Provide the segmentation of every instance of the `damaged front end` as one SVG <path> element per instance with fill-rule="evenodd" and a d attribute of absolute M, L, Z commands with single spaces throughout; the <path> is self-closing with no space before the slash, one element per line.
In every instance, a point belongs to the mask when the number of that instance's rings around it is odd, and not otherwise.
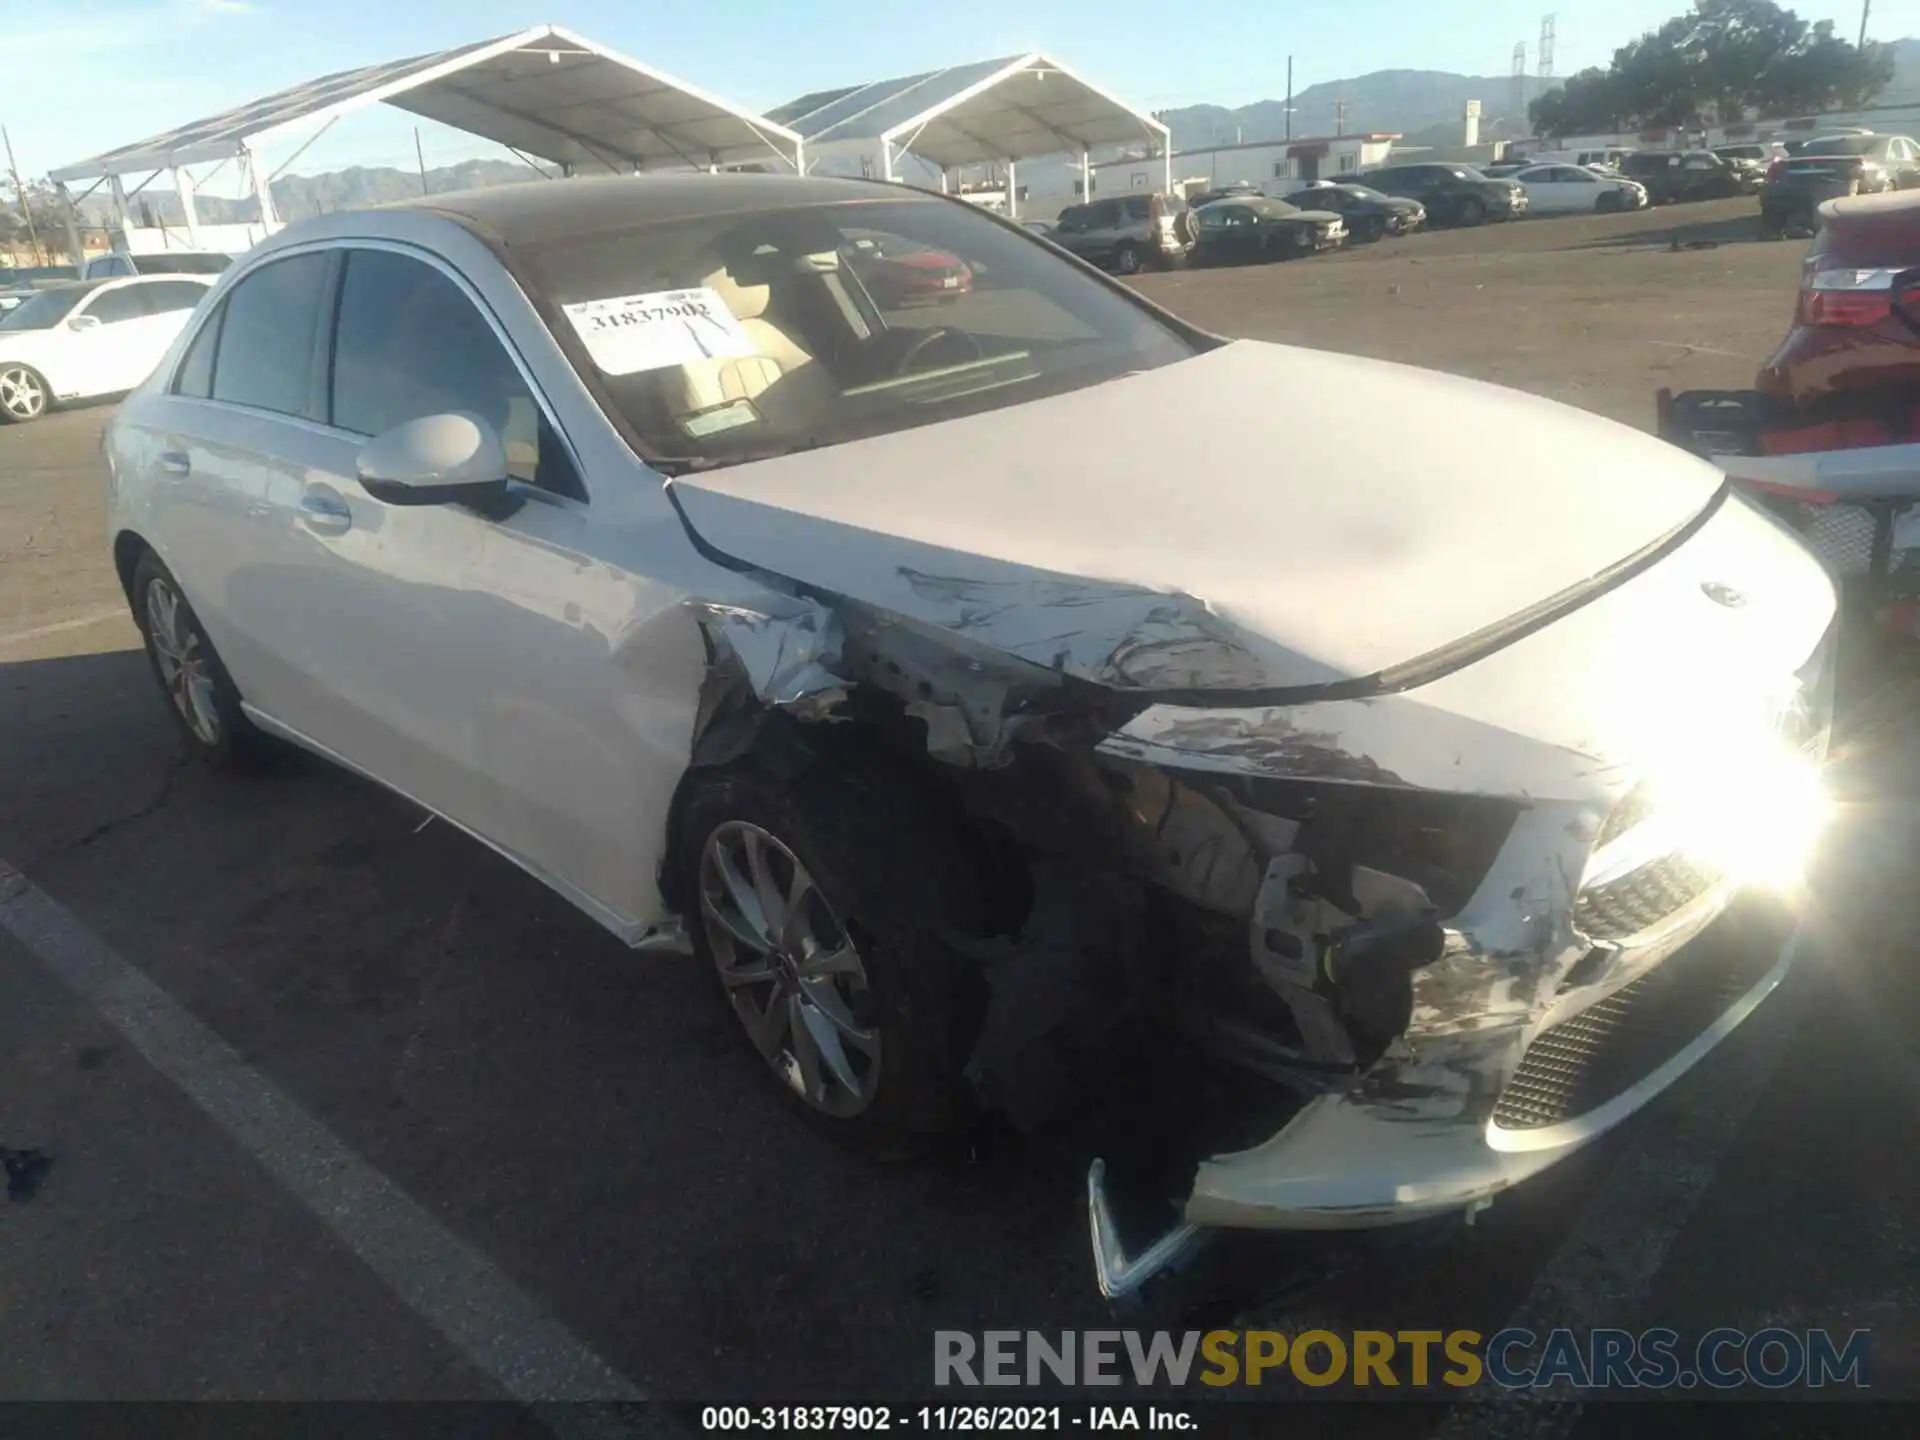
<path fill-rule="evenodd" d="M 774 725 L 798 739 L 836 728 L 912 761 L 971 843 L 999 897 L 983 930 L 947 942 L 977 975 L 982 1001 L 968 1036 L 966 1074 L 981 1101 L 1025 1129 L 1120 1090 L 1148 1047 L 1189 1056 L 1214 1079 L 1125 1179 L 1177 1203 L 1178 1224 L 1132 1254 L 1116 1223 L 1105 1160 L 1089 1170 L 1088 1203 L 1097 1274 L 1109 1296 L 1135 1288 L 1210 1228 L 1363 1228 L 1474 1209 L 1630 1114 L 1723 1036 L 1782 976 L 1785 931 L 1760 941 L 1750 925 L 1785 923 L 1771 908 L 1727 914 L 1740 877 L 1698 862 L 1626 753 L 1633 728 L 1586 723 L 1614 676 L 1588 674 L 1573 651 L 1642 625 L 1670 596 L 1598 594 L 1568 626 L 1530 625 L 1396 684 L 1271 686 L 1263 646 L 1188 596 L 1086 582 L 1024 597 L 1010 582 L 945 580 L 901 565 L 892 576 L 922 604 L 914 615 L 750 570 L 778 598 L 763 608 L 706 606 L 701 617 L 712 654 L 695 764 L 724 762 Z M 1825 744 L 1827 651 L 1800 622 L 1760 659 L 1794 689 L 1795 744 Z M 1703 544 L 1724 551 L 1749 516 L 1722 520 Z M 1700 952 L 1683 967 L 1661 965 L 1685 946 Z M 1566 675 L 1561 695 L 1528 694 Z"/>

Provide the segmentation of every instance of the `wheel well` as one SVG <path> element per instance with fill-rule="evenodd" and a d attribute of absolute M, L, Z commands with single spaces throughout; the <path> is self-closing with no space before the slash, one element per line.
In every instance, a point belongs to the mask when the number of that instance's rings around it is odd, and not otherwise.
<path fill-rule="evenodd" d="M 151 548 L 141 537 L 130 531 L 122 531 L 115 538 L 113 545 L 113 560 L 124 592 L 131 603 L 134 572 L 140 560 Z"/>
<path fill-rule="evenodd" d="M 716 770 L 746 763 L 787 778 L 819 765 L 848 769 L 883 767 L 890 786 L 911 791 L 927 816 L 951 832 L 956 854 L 974 867 L 987 905 L 986 924 L 995 933 L 1017 929 L 1032 901 L 1031 882 L 1014 840 L 998 824 L 967 814 L 945 769 L 909 746 L 890 727 L 861 720 L 829 726 L 806 725 L 781 712 L 754 707 L 750 737 L 719 738 L 716 726 L 696 743 L 693 759 L 681 778 L 668 809 L 659 880 L 661 893 L 669 908 L 686 917 L 692 897 L 679 893 L 685 872 L 682 844 L 682 816 L 695 787 Z"/>

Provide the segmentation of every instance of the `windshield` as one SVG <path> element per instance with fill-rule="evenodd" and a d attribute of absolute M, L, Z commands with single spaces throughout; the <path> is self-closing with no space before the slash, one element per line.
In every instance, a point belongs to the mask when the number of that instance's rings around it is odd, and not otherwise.
<path fill-rule="evenodd" d="M 547 242 L 525 253 L 532 280 L 549 301 L 562 345 L 607 408 L 628 427 L 644 457 L 670 470 L 703 469 L 880 434 L 1057 394 L 1187 358 L 1194 348 L 1169 327 L 1033 238 L 963 206 L 944 201 L 888 199 L 706 217 Z"/>
<path fill-rule="evenodd" d="M 91 286 L 69 285 L 40 291 L 6 314 L 0 321 L 0 331 L 29 331 L 50 329 L 60 323 L 90 292 Z"/>

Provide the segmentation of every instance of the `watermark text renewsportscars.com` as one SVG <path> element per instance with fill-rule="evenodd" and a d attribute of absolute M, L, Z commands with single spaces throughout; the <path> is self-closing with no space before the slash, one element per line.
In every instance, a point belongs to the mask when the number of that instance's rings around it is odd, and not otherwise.
<path fill-rule="evenodd" d="M 1489 1385 L 1507 1389 L 1700 1389 L 1870 1388 L 1871 1332 L 1772 1327 L 1753 1331 L 1719 1327 L 1690 1340 L 1671 1329 L 1557 1329 L 1542 1335 L 1513 1327 L 1487 1335 L 1472 1330 L 1309 1330 L 1291 1334 L 1272 1330 L 1143 1331 L 1138 1330 L 934 1332 L 934 1384 L 939 1387 L 1112 1386 L 1233 1387 L 1283 1383 L 1368 1390 Z"/>

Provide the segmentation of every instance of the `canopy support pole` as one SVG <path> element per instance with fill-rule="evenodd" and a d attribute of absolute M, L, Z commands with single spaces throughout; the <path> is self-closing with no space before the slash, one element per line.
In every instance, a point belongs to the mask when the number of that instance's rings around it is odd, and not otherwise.
<path fill-rule="evenodd" d="M 883 179 L 889 183 L 893 183 L 896 179 L 894 167 L 893 146 L 892 141 L 883 135 L 882 139 L 883 155 Z"/>
<path fill-rule="evenodd" d="M 255 152 L 249 147 L 244 150 L 243 162 L 251 189 L 257 202 L 263 241 L 280 228 L 270 188 L 270 183 L 264 175 Z"/>
<path fill-rule="evenodd" d="M 183 211 L 184 223 L 189 248 L 200 249 L 200 232 L 195 199 L 195 183 L 190 171 L 184 167 L 177 167 L 172 170 L 177 194 Z"/>
<path fill-rule="evenodd" d="M 130 233 L 131 221 L 127 196 L 122 177 L 116 174 L 107 178 L 108 182 L 118 240 L 111 248 L 122 248 L 131 251 L 131 238 Z"/>
<path fill-rule="evenodd" d="M 1092 201 L 1091 188 L 1090 161 L 1090 151 L 1082 149 L 1080 170 L 1081 174 L 1081 203 L 1088 203 Z"/>
<path fill-rule="evenodd" d="M 84 273 L 85 254 L 77 217 L 77 206 L 65 182 L 56 182 L 56 187 L 62 203 L 62 209 L 71 260 L 77 271 Z"/>
<path fill-rule="evenodd" d="M 1016 162 L 1010 158 L 1007 163 L 1007 205 L 1009 218 L 1018 219 L 1018 191 Z"/>

